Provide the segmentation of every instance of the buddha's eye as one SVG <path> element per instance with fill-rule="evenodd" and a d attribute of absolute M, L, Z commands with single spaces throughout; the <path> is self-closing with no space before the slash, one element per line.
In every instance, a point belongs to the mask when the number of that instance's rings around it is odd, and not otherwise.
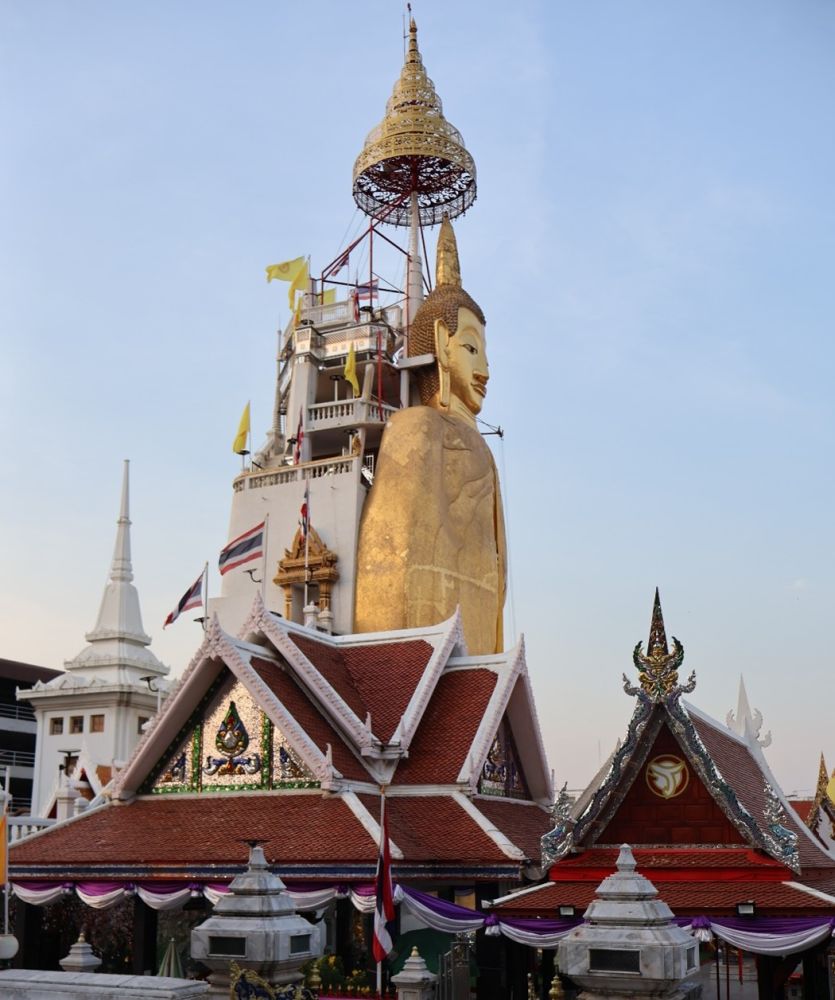
<path fill-rule="evenodd" d="M 478 353 L 477 349 L 474 345 L 465 343 L 464 346 L 467 351 L 473 355 Z"/>

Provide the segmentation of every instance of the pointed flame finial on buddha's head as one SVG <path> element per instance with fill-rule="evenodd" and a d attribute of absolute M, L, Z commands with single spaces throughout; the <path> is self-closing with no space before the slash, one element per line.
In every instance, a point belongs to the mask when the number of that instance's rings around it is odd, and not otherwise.
<path fill-rule="evenodd" d="M 436 287 L 449 286 L 461 289 L 461 273 L 456 238 L 448 214 L 445 214 L 442 221 L 438 241 L 436 259 Z"/>

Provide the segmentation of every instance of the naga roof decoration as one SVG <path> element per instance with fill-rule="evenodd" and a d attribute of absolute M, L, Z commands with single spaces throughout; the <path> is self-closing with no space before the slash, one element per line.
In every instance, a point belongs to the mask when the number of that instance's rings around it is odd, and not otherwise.
<path fill-rule="evenodd" d="M 759 848 L 794 870 L 799 870 L 798 837 L 790 828 L 781 801 L 756 763 L 765 791 L 766 807 L 760 820 L 740 800 L 735 788 L 725 777 L 700 736 L 690 712 L 680 699 L 695 688 L 695 672 L 691 673 L 686 684 L 679 684 L 678 671 L 683 661 L 683 645 L 674 637 L 672 653 L 668 648 L 659 596 L 656 590 L 647 655 L 642 654 L 640 642 L 635 648 L 633 658 L 639 672 L 640 686 L 634 686 L 624 675 L 624 690 L 638 700 L 624 741 L 613 756 L 610 768 L 584 808 L 575 816 L 559 799 L 555 811 L 555 827 L 541 839 L 543 867 L 547 867 L 569 854 L 593 846 L 597 843 L 644 767 L 656 738 L 666 724 L 689 765 L 707 789 L 715 802 L 746 843 Z"/>

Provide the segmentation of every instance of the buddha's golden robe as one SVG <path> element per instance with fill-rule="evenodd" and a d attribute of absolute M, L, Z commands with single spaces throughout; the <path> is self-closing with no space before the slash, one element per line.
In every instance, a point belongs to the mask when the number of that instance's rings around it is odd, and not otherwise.
<path fill-rule="evenodd" d="M 436 624 L 446 619 L 460 606 L 468 651 L 472 654 L 502 652 L 502 623 L 506 581 L 506 545 L 500 490 L 493 456 L 480 433 L 463 420 L 427 406 L 413 406 L 395 414 L 384 432 L 373 485 L 362 515 L 358 545 L 355 631 L 382 631 Z"/>

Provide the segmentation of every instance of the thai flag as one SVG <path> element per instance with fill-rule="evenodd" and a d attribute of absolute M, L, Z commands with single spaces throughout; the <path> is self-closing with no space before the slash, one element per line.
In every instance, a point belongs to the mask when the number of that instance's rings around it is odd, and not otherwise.
<path fill-rule="evenodd" d="M 376 905 L 374 919 L 372 950 L 375 961 L 381 963 L 393 949 L 392 935 L 394 930 L 395 914 L 391 876 L 391 863 L 384 794 L 381 799 L 380 841 L 376 880 Z"/>
<path fill-rule="evenodd" d="M 310 525 L 309 504 L 309 480 L 306 484 L 303 502 L 300 509 L 300 527 L 302 535 L 302 540 L 306 541 Z"/>
<path fill-rule="evenodd" d="M 302 447 L 304 437 L 303 416 L 303 409 L 300 408 L 298 425 L 296 435 L 294 450 L 294 464 L 298 465 L 301 459 Z"/>
<path fill-rule="evenodd" d="M 346 250 L 342 256 L 335 260 L 329 268 L 328 268 L 326 277 L 335 276 L 340 272 L 348 265 L 350 257 L 350 250 Z"/>
<path fill-rule="evenodd" d="M 263 521 L 237 538 L 229 542 L 220 554 L 218 564 L 221 575 L 247 562 L 261 558 L 264 554 L 264 536 L 265 522 Z"/>
<path fill-rule="evenodd" d="M 163 627 L 164 628 L 171 624 L 185 611 L 201 606 L 203 602 L 202 592 L 205 573 L 205 568 L 197 579 L 181 598 L 176 607 L 166 618 Z"/>
<path fill-rule="evenodd" d="M 369 283 L 356 286 L 356 296 L 358 300 L 371 300 L 378 296 L 378 279 L 374 279 Z"/>

